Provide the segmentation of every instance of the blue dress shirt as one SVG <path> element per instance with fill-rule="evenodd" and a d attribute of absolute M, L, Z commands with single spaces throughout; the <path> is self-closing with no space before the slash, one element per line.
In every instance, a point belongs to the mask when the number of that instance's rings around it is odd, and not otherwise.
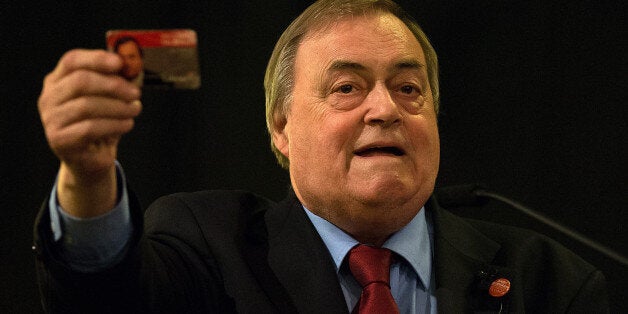
<path fill-rule="evenodd" d="M 131 222 L 128 195 L 124 172 L 116 160 L 117 176 L 118 182 L 122 182 L 118 204 L 113 210 L 103 215 L 86 219 L 77 218 L 68 214 L 58 203 L 56 192 L 57 188 L 57 182 L 53 187 L 49 200 L 51 228 L 54 240 L 61 242 L 59 253 L 72 269 L 82 272 L 94 272 L 106 269 L 122 260 L 126 252 L 127 244 L 132 235 L 133 227 Z"/>
<path fill-rule="evenodd" d="M 425 208 L 422 208 L 409 224 L 391 236 L 383 245 L 403 258 L 395 260 L 390 269 L 390 281 L 391 291 L 401 313 L 436 313 L 435 283 L 434 274 L 432 270 L 433 250 L 433 233 L 430 220 L 426 218 Z M 351 273 L 345 258 L 351 248 L 360 243 L 333 224 L 305 209 L 305 211 L 323 240 L 333 258 L 340 283 L 349 311 L 353 309 L 359 299 L 362 289 Z"/>

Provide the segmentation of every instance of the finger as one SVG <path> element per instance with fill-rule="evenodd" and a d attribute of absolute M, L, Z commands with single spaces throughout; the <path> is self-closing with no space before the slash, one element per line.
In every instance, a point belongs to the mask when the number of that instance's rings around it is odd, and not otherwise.
<path fill-rule="evenodd" d="M 61 57 L 56 67 L 49 76 L 50 81 L 55 81 L 76 70 L 81 69 L 98 72 L 112 74 L 118 73 L 122 68 L 123 64 L 121 59 L 117 54 L 103 50 L 95 50 L 75 49 L 67 52 Z"/>
<path fill-rule="evenodd" d="M 60 106 L 52 106 L 41 111 L 40 116 L 47 134 L 55 134 L 62 131 L 66 127 L 84 120 L 97 119 L 110 119 L 114 120 L 135 118 L 141 112 L 142 106 L 140 101 L 126 102 L 108 98 L 94 96 L 92 97 L 84 97 L 72 100 Z"/>
<path fill-rule="evenodd" d="M 134 119 L 99 119 L 95 120 L 84 120 L 48 134 L 51 147 L 61 159 L 68 159 L 68 154 L 74 153 L 78 150 L 86 150 L 90 144 L 96 142 L 111 143 L 111 138 L 115 139 L 130 131 L 134 125 Z"/>
<path fill-rule="evenodd" d="M 61 104 L 72 99 L 84 96 L 101 96 L 120 99 L 126 101 L 136 100 L 140 98 L 141 92 L 139 88 L 132 83 L 117 75 L 106 75 L 92 71 L 78 70 L 69 74 L 52 85 L 46 91 L 46 96 L 45 101 L 51 104 Z"/>
<path fill-rule="evenodd" d="M 136 117 L 141 113 L 142 106 L 140 101 L 135 101 L 129 102 L 98 96 L 90 96 L 73 99 L 60 106 L 55 107 L 50 109 L 42 119 L 44 125 L 57 128 L 63 128 L 67 126 L 78 122 L 82 120 L 99 119 L 131 119 Z"/>

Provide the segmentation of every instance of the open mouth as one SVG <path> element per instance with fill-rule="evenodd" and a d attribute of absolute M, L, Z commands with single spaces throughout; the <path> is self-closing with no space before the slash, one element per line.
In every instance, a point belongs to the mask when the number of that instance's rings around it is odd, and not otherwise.
<path fill-rule="evenodd" d="M 397 147 L 387 146 L 382 147 L 376 146 L 378 147 L 369 147 L 356 151 L 355 154 L 362 157 L 379 156 L 402 156 L 406 153 L 403 150 Z"/>

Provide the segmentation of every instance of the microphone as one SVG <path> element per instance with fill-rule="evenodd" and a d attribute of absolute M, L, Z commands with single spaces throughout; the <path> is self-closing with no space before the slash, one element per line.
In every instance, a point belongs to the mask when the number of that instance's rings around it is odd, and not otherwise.
<path fill-rule="evenodd" d="M 628 258 L 597 242 L 576 231 L 569 228 L 520 203 L 500 194 L 489 191 L 476 184 L 466 184 L 439 188 L 435 193 L 435 197 L 438 203 L 444 207 L 481 206 L 485 204 L 490 200 L 494 200 L 507 205 L 521 213 L 522 213 L 566 235 L 570 238 L 575 240 L 625 266 L 628 266 Z"/>
<path fill-rule="evenodd" d="M 482 190 L 482 186 L 475 184 L 466 184 L 464 185 L 458 185 L 443 187 L 436 190 L 435 196 L 439 204 L 444 207 L 480 206 L 485 205 L 489 199 L 483 198 L 476 194 L 476 191 Z"/>

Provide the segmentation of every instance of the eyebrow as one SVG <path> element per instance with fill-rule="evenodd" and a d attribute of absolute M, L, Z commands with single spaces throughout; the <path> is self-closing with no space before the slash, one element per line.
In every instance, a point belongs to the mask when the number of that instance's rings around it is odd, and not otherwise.
<path fill-rule="evenodd" d="M 362 73 L 368 72 L 366 66 L 356 62 L 345 60 L 334 60 L 330 65 L 325 71 L 323 75 L 320 78 L 319 85 L 319 89 L 323 98 L 328 89 L 332 87 L 330 85 L 331 83 L 331 79 L 335 74 L 339 72 L 348 71 Z"/>
<path fill-rule="evenodd" d="M 329 70 L 334 71 L 343 70 L 347 70 L 362 71 L 367 70 L 365 66 L 359 63 L 350 61 L 342 60 L 337 60 L 332 63 L 328 69 Z"/>
<path fill-rule="evenodd" d="M 426 66 L 417 60 L 411 59 L 406 59 L 408 60 L 403 60 L 393 65 L 392 69 L 397 70 L 410 69 L 414 69 L 418 70 L 425 67 Z"/>

